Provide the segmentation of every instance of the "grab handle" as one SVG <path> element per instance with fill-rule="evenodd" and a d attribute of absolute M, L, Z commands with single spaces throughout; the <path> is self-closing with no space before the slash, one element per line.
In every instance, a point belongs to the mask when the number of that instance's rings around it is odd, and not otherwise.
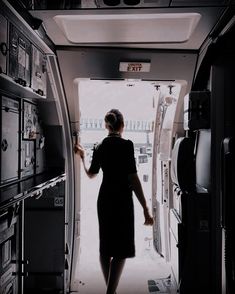
<path fill-rule="evenodd" d="M 221 164 L 222 165 L 221 172 L 221 224 L 223 228 L 226 228 L 229 224 L 230 223 L 228 218 L 230 213 L 227 211 L 231 209 L 232 199 L 232 193 L 233 185 L 235 185 L 235 183 L 233 183 L 233 171 L 235 167 L 234 164 L 235 164 L 234 159 L 234 138 L 229 137 L 231 138 L 225 138 L 222 143 L 221 150 L 222 159 Z"/>

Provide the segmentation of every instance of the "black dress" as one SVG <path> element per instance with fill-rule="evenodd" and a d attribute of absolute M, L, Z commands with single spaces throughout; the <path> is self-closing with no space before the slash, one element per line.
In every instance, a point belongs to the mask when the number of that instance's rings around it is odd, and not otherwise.
<path fill-rule="evenodd" d="M 124 258 L 135 256 L 134 231 L 134 214 L 132 194 L 132 189 L 128 181 L 128 174 L 136 173 L 136 167 L 134 155 L 134 147 L 132 141 L 123 139 L 119 136 L 114 135 L 110 135 L 94 148 L 92 161 L 89 171 L 94 174 L 98 173 L 100 168 L 103 170 L 103 180 L 99 192 L 97 204 L 99 225 L 100 247 L 100 254 L 106 256 Z"/>

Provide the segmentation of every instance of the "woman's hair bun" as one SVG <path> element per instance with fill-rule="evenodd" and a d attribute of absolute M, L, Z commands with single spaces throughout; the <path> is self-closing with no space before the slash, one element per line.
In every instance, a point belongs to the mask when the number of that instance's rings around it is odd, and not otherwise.
<path fill-rule="evenodd" d="M 123 116 L 119 110 L 117 109 L 111 109 L 105 116 L 105 121 L 106 123 L 112 131 L 118 131 L 120 128 L 124 123 Z"/>
<path fill-rule="evenodd" d="M 117 118 L 115 114 L 116 113 L 108 112 L 106 116 L 106 121 L 112 124 L 112 125 L 115 124 L 116 120 L 117 122 Z"/>

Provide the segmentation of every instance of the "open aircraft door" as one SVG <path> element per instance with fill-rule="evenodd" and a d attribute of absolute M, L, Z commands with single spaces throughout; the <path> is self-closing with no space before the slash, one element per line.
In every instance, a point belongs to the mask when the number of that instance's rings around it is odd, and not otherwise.
<path fill-rule="evenodd" d="M 183 123 L 182 119 L 183 115 L 183 98 L 185 94 L 187 84 L 183 81 L 176 81 L 172 82 L 161 82 L 160 86 L 156 85 L 157 107 L 155 123 L 153 149 L 152 184 L 152 205 L 154 221 L 153 234 L 154 246 L 156 250 L 167 262 L 175 263 L 179 262 L 175 258 L 175 252 L 171 252 L 173 251 L 171 239 L 171 227 L 175 225 L 170 223 L 170 219 L 171 211 L 173 210 L 179 214 L 179 200 L 173 198 L 173 192 L 170 174 L 171 156 L 172 147 L 175 139 L 183 135 Z M 172 265 L 172 267 L 177 268 L 177 265 Z"/>

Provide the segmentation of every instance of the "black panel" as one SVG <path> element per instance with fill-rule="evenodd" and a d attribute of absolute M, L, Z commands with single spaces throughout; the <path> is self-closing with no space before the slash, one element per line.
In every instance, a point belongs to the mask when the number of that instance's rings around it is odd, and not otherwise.
<path fill-rule="evenodd" d="M 61 144 L 55 144 L 55 142 L 61 142 L 63 141 L 62 132 L 62 127 L 60 126 L 48 126 L 48 125 L 44 127 L 45 135 L 45 148 L 46 156 L 47 168 L 50 169 L 56 169 L 63 171 L 64 169 L 64 158 L 62 146 Z"/>
<path fill-rule="evenodd" d="M 191 0 L 193 1 L 187 0 L 172 0 L 171 5 L 172 6 L 187 6 L 185 7 L 193 6 L 221 6 L 225 5 L 229 3 L 229 0 Z"/>
<path fill-rule="evenodd" d="M 44 190 L 40 199 L 27 199 L 25 202 L 25 258 L 30 262 L 24 267 L 28 274 L 28 275 L 25 279 L 25 286 L 24 293 L 61 293 L 63 289 L 65 256 L 64 241 L 64 226 L 65 222 L 64 215 L 64 197 L 65 195 L 64 182 L 60 182 L 55 186 Z"/>
<path fill-rule="evenodd" d="M 208 91 L 193 91 L 195 92 L 191 92 L 185 97 L 184 106 L 184 129 L 187 130 L 193 130 L 206 129 L 210 128 L 210 92 Z"/>
<path fill-rule="evenodd" d="M 45 1 L 38 0 L 34 1 L 34 3 L 33 8 L 30 4 L 31 1 L 24 0 L 25 3 L 29 2 L 28 3 L 29 10 L 30 9 L 34 8 L 35 9 L 54 9 L 72 9 L 81 8 L 81 0 L 65 0 L 67 1 L 61 0 L 57 1 L 51 0 L 43 0 Z"/>
<path fill-rule="evenodd" d="M 210 237 L 211 231 L 211 227 L 210 194 L 191 193 L 188 195 L 184 194 L 183 201 L 184 218 L 182 226 L 179 227 L 179 241 L 178 245 L 179 251 L 179 274 L 180 278 L 179 285 L 179 294 L 203 294 L 212 293 L 210 289 L 212 284 L 211 274 L 211 241 Z"/>
<path fill-rule="evenodd" d="M 32 5 L 32 0 L 21 0 L 24 4 L 27 9 L 34 9 L 38 10 L 39 9 L 48 10 L 53 9 L 53 10 L 57 9 L 62 10 L 66 9 L 101 8 L 123 8 L 156 7 L 168 7 L 170 3 L 170 0 L 99 0 L 95 1 L 77 0 L 65 0 L 67 1 L 62 0 L 58 1 L 50 0 L 45 1 L 35 0 Z"/>
<path fill-rule="evenodd" d="M 5 17 L 0 14 L 0 73 L 6 73 L 6 66 L 8 50 L 7 45 L 7 21 Z"/>

